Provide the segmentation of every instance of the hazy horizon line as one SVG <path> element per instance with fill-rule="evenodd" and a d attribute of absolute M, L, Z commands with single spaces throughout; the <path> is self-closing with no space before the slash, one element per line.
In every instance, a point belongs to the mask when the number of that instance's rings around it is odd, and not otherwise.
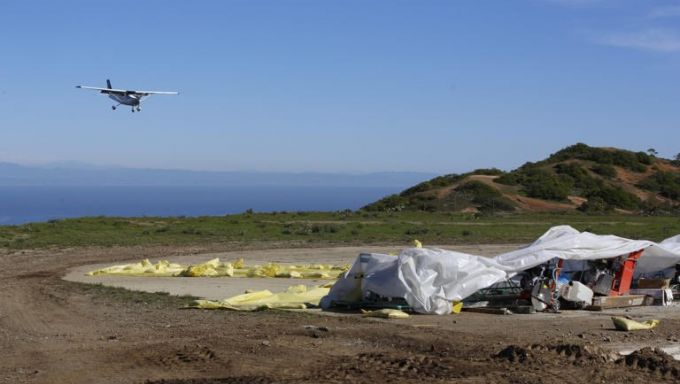
<path fill-rule="evenodd" d="M 4 164 L 23 167 L 31 167 L 45 169 L 97 170 L 95 169 L 108 170 L 129 170 L 152 171 L 169 171 L 192 172 L 219 173 L 247 173 L 270 174 L 317 174 L 340 175 L 359 175 L 382 174 L 396 173 L 401 174 L 443 174 L 445 173 L 434 171 L 400 170 L 375 170 L 359 172 L 353 171 L 295 170 L 272 170 L 250 169 L 205 169 L 173 167 L 136 166 L 112 164 L 100 164 L 77 161 L 30 162 L 0 160 L 0 165 Z"/>

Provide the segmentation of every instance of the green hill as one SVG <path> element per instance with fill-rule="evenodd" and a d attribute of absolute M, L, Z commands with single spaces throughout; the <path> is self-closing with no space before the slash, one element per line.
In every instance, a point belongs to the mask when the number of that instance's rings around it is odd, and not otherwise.
<path fill-rule="evenodd" d="M 452 174 L 437 177 L 409 188 L 400 193 L 386 197 L 363 208 L 367 211 L 412 211 L 495 213 L 512 212 L 563 212 L 576 210 L 591 213 L 616 212 L 638 214 L 666 214 L 680 211 L 680 159 L 668 160 L 643 152 L 636 152 L 613 148 L 596 148 L 580 143 L 565 148 L 538 162 L 529 162 L 508 173 L 497 169 L 480 169 L 464 174 Z"/>

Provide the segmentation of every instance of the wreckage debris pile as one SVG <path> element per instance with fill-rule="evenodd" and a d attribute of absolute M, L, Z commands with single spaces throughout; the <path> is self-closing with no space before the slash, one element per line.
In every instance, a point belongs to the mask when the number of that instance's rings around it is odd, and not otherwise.
<path fill-rule="evenodd" d="M 217 302 L 199 302 L 197 306 L 203 308 L 295 308 L 319 306 L 325 309 L 336 308 L 405 309 L 419 313 L 444 315 L 460 311 L 460 303 L 486 289 L 499 290 L 503 284 L 504 295 L 515 301 L 518 296 L 528 303 L 515 309 L 522 313 L 526 309 L 558 311 L 563 302 L 576 308 L 642 305 L 647 298 L 665 303 L 673 299 L 668 289 L 644 288 L 636 295 L 631 294 L 634 279 L 664 277 L 672 277 L 680 263 L 680 234 L 658 243 L 579 231 L 569 226 L 555 226 L 528 246 L 492 257 L 481 256 L 433 248 L 422 248 L 419 242 L 395 256 L 375 253 L 360 254 L 351 267 L 319 264 L 289 265 L 273 263 L 249 266 L 241 259 L 227 263 L 216 259 L 194 265 L 182 265 L 162 260 L 154 264 L 147 260 L 137 263 L 113 266 L 90 272 L 91 275 L 295 278 L 330 279 L 334 285 L 301 289 L 297 286 L 277 294 L 267 291 L 253 292 Z"/>
<path fill-rule="evenodd" d="M 359 255 L 349 271 L 340 278 L 321 302 L 323 309 L 372 298 L 388 303 L 400 298 L 412 310 L 419 313 L 444 315 L 452 313 L 454 304 L 463 301 L 480 291 L 501 284 L 509 283 L 506 295 L 514 301 L 520 295 L 534 310 L 559 310 L 559 285 L 565 286 L 564 295 L 580 305 L 608 308 L 619 306 L 643 305 L 647 292 L 636 297 L 627 296 L 634 278 L 663 276 L 670 277 L 676 272 L 675 267 L 680 261 L 680 234 L 658 243 L 646 240 L 633 240 L 611 235 L 599 235 L 580 231 L 568 226 L 555 226 L 528 246 L 492 257 L 487 257 L 433 248 L 406 248 L 397 257 L 373 253 Z M 593 299 L 593 293 L 602 295 Z M 605 300 L 598 297 L 612 297 Z"/>

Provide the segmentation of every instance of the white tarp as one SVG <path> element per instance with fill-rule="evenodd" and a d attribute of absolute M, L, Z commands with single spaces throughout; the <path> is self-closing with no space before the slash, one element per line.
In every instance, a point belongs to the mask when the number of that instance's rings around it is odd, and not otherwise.
<path fill-rule="evenodd" d="M 632 240 L 610 235 L 603 236 L 585 232 L 580 232 L 569 226 L 558 226 L 552 228 L 529 246 L 493 257 L 486 257 L 438 249 L 416 248 L 405 249 L 397 257 L 379 254 L 361 254 L 352 267 L 332 288 L 329 293 L 321 302 L 322 307 L 328 308 L 332 301 L 360 301 L 369 291 L 384 297 L 403 297 L 414 310 L 421 313 L 446 314 L 451 313 L 452 301 L 460 301 L 481 289 L 511 277 L 517 273 L 557 258 L 568 260 L 590 260 L 616 257 L 644 249 L 636 267 L 636 275 L 649 274 L 662 271 L 680 262 L 680 235 L 667 239 L 660 243 L 644 240 Z"/>

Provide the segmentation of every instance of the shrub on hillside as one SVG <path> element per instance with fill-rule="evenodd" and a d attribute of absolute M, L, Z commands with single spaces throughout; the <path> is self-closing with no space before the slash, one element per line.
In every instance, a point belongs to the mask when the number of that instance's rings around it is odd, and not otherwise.
<path fill-rule="evenodd" d="M 612 179 L 616 177 L 617 176 L 617 172 L 614 166 L 606 164 L 595 164 L 591 169 L 592 171 L 601 176 L 608 179 Z"/>
<path fill-rule="evenodd" d="M 499 211 L 510 212 L 515 210 L 516 208 L 515 204 L 510 200 L 504 197 L 493 197 L 479 202 L 478 209 L 483 212 L 494 212 Z"/>
<path fill-rule="evenodd" d="M 601 197 L 597 196 L 589 197 L 588 200 L 579 206 L 578 209 L 579 210 L 586 213 L 604 213 L 612 210 L 612 207 L 607 204 Z"/>
<path fill-rule="evenodd" d="M 417 193 L 427 191 L 432 189 L 441 187 L 450 186 L 464 177 L 464 175 L 450 174 L 448 175 L 440 176 L 424 182 L 418 184 L 401 192 L 400 196 L 404 197 L 413 195 Z"/>
<path fill-rule="evenodd" d="M 629 151 L 621 150 L 612 150 L 590 147 L 582 142 L 563 149 L 550 156 L 547 161 L 550 162 L 559 162 L 571 159 L 577 159 L 591 161 L 600 164 L 616 165 L 637 172 L 645 172 L 646 166 L 652 164 L 655 160 L 650 156 L 643 152 L 634 153 Z"/>
<path fill-rule="evenodd" d="M 499 169 L 495 168 L 485 168 L 481 169 L 477 169 L 470 173 L 473 175 L 480 175 L 497 176 L 505 174 L 505 172 Z"/>
<path fill-rule="evenodd" d="M 395 194 L 394 194 L 377 201 L 362 208 L 362 210 L 368 211 L 379 212 L 389 212 L 400 211 L 406 208 L 406 205 L 408 201 L 407 199 Z"/>
<path fill-rule="evenodd" d="M 658 199 L 656 196 L 650 196 L 647 200 L 642 203 L 641 212 L 646 215 L 658 216 L 669 215 L 676 215 L 680 214 L 680 204 L 675 204 L 671 201 Z"/>
<path fill-rule="evenodd" d="M 654 161 L 654 157 L 644 152 L 637 152 L 636 155 L 638 162 L 639 162 L 646 165 L 651 165 Z"/>
<path fill-rule="evenodd" d="M 558 174 L 565 174 L 570 176 L 577 180 L 583 178 L 589 177 L 588 172 L 584 168 L 579 165 L 575 163 L 559 163 L 553 167 Z"/>
<path fill-rule="evenodd" d="M 515 209 L 515 205 L 501 194 L 497 189 L 487 184 L 477 181 L 471 181 L 458 186 L 452 193 L 458 198 L 467 199 L 477 206 L 478 209 L 482 211 L 511 211 Z"/>
<path fill-rule="evenodd" d="M 432 195 L 418 194 L 409 197 L 406 206 L 408 209 L 425 211 L 428 212 L 432 212 L 436 211 L 438 207 L 437 200 L 436 196 Z"/>
<path fill-rule="evenodd" d="M 680 200 L 680 174 L 669 172 L 658 171 L 644 180 L 637 184 L 638 187 L 650 191 L 657 192 L 663 196 L 675 200 Z"/>
<path fill-rule="evenodd" d="M 501 196 L 501 193 L 497 189 L 490 186 L 482 182 L 476 181 L 469 181 L 457 187 L 455 190 L 459 192 L 463 192 L 468 193 L 476 197 L 494 197 Z"/>
<path fill-rule="evenodd" d="M 433 187 L 430 181 L 428 180 L 429 181 L 422 182 L 401 192 L 399 195 L 400 196 L 404 197 L 416 194 L 417 193 L 429 190 Z"/>
<path fill-rule="evenodd" d="M 527 173 L 525 182 L 524 183 L 524 190 L 529 197 L 558 201 L 563 201 L 568 196 L 572 186 L 567 180 L 558 177 L 542 169 L 532 169 Z"/>
<path fill-rule="evenodd" d="M 451 174 L 450 174 L 442 176 L 436 177 L 431 180 L 430 179 L 430 184 L 434 187 L 444 187 L 449 186 L 457 182 L 462 179 L 465 175 Z"/>
<path fill-rule="evenodd" d="M 561 176 L 561 179 L 566 183 L 570 183 L 575 190 L 573 194 L 582 195 L 594 189 L 600 188 L 603 185 L 601 181 L 593 177 L 582 167 L 577 164 L 571 163 L 561 163 L 554 166 L 556 173 Z"/>
<path fill-rule="evenodd" d="M 522 176 L 519 172 L 515 171 L 515 172 L 506 173 L 494 179 L 494 182 L 500 184 L 514 186 L 519 184 L 523 181 L 523 177 Z"/>
<path fill-rule="evenodd" d="M 641 204 L 641 200 L 636 196 L 627 192 L 622 188 L 618 186 L 606 186 L 604 184 L 601 188 L 589 191 L 585 197 L 589 199 L 594 198 L 601 198 L 610 208 L 618 208 L 628 210 L 634 210 L 639 208 Z"/>

